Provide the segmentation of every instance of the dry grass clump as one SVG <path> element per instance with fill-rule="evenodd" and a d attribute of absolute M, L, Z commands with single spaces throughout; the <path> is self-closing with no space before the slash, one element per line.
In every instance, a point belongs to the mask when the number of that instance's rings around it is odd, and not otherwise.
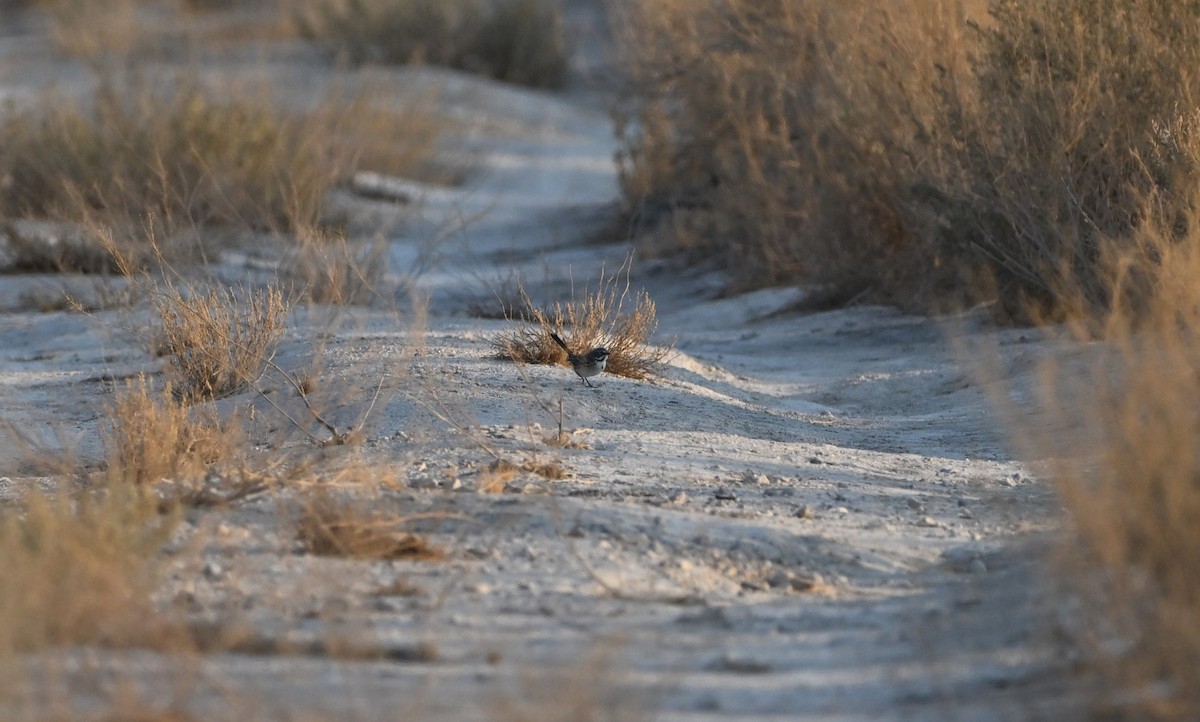
<path fill-rule="evenodd" d="M 340 500 L 327 492 L 314 494 L 304 500 L 297 523 L 297 533 L 308 552 L 316 555 L 381 560 L 407 559 L 412 560 L 436 560 L 445 558 L 445 554 L 421 537 L 403 530 L 412 519 L 388 512 L 364 501 Z"/>
<path fill-rule="evenodd" d="M 102 430 L 109 480 L 141 486 L 164 479 L 170 479 L 183 483 L 202 477 L 210 466 L 236 453 L 244 441 L 241 431 L 236 425 L 222 421 L 212 407 L 189 405 L 180 400 L 169 384 L 156 390 L 145 376 L 126 381 L 108 404 L 102 423 Z"/>
<path fill-rule="evenodd" d="M 343 233 L 312 229 L 297 234 L 294 245 L 286 254 L 280 274 L 296 289 L 292 296 L 322 304 L 345 305 L 366 305 L 385 297 L 384 281 L 388 265 L 389 244 L 381 235 L 368 242 L 355 242 L 348 240 Z"/>
<path fill-rule="evenodd" d="M 655 0 L 630 6 L 624 46 L 633 81 L 624 107 L 622 181 L 630 215 L 670 250 L 694 248 L 723 256 L 742 285 L 764 285 L 803 279 L 873 290 L 880 297 L 927 310 L 1000 298 L 1014 316 L 1032 307 L 1041 318 L 1083 313 L 1103 318 L 1111 305 L 1099 252 L 1101 238 L 1129 246 L 1149 195 L 1165 218 L 1186 213 L 1197 174 L 1194 159 L 1178 147 L 1196 103 L 1193 69 L 1200 64 L 1200 18 L 1194 4 L 1129 0 L 1101 5 L 1070 0 L 910 0 L 884 8 L 862 0 L 711 0 Z"/>
<path fill-rule="evenodd" d="M 147 33 L 138 9 L 147 4 L 144 0 L 38 0 L 36 4 L 42 6 L 50 17 L 53 40 L 58 50 L 66 55 L 95 63 L 107 57 L 123 57 L 148 51 L 154 39 Z"/>
<path fill-rule="evenodd" d="M 600 345 L 610 351 L 605 372 L 633 379 L 645 379 L 655 374 L 659 366 L 671 351 L 671 347 L 646 345 L 657 327 L 655 304 L 646 291 L 631 292 L 628 274 L 622 284 L 618 276 L 601 276 L 598 289 L 579 300 L 555 304 L 549 312 L 536 307 L 522 286 L 520 292 L 526 309 L 513 329 L 500 333 L 492 341 L 499 358 L 534 364 L 567 364 L 567 354 L 552 338 L 551 333 L 559 334 L 575 353 L 584 353 Z"/>
<path fill-rule="evenodd" d="M 28 493 L 19 504 L 0 509 L 0 551 L 5 561 L 5 583 L 0 586 L 0 654 L 8 655 L 61 645 L 119 645 L 167 642 L 165 637 L 150 639 L 149 634 L 163 635 L 165 628 L 152 622 L 160 617 L 151 603 L 151 593 L 160 569 L 156 556 L 174 527 L 174 517 L 158 514 L 154 502 L 129 485 L 113 484 L 98 493 L 48 495 L 35 490 Z"/>
<path fill-rule="evenodd" d="M 0 193 L 0 209 L 9 217 L 50 217 L 73 220 L 93 218 L 102 211 L 118 219 L 154 218 L 188 228 L 213 225 L 290 230 L 316 221 L 322 196 L 349 168 L 349 154 L 334 152 L 326 118 L 286 116 L 261 100 L 235 100 L 192 84 L 166 89 L 106 81 L 88 103 L 50 95 L 5 117 L 1 130 L 0 172 L 7 180 Z"/>
<path fill-rule="evenodd" d="M 1191 551 L 1200 547 L 1200 444 L 1200 342 L 1194 330 L 1200 326 L 1200 255 L 1199 218 L 1194 211 L 1187 219 L 1189 230 L 1182 243 L 1176 240 L 1176 227 L 1142 228 L 1135 237 L 1138 255 L 1153 254 L 1162 262 L 1152 308 L 1144 305 L 1145 294 L 1134 294 L 1138 304 L 1130 313 L 1118 307 L 1099 330 L 1091 323 L 1074 324 L 1075 337 L 1086 340 L 1101 332 L 1109 340 L 1088 346 L 1089 365 L 1083 368 L 1046 365 L 1040 385 L 1036 416 L 1029 422 L 1013 416 L 1016 434 L 1044 465 L 1070 514 L 1071 526 L 1062 550 L 1070 572 L 1065 575 L 1083 609 L 1079 627 L 1088 663 L 1106 678 L 1099 711 L 1115 719 L 1188 721 L 1200 707 L 1200 689 L 1195 686 L 1196 669 L 1200 669 L 1200 570 Z M 1113 298 L 1125 298 L 1124 285 L 1144 282 L 1124 257 L 1133 251 L 1110 251 Z"/>
<path fill-rule="evenodd" d="M 278 288 L 269 287 L 261 290 L 238 290 L 227 288 L 216 288 L 203 292 L 186 293 L 176 288 L 169 288 L 153 297 L 162 325 L 161 353 L 168 357 L 168 372 L 174 392 L 179 398 L 189 401 L 212 399 L 235 393 L 257 379 L 273 357 L 283 331 L 288 309 Z"/>
<path fill-rule="evenodd" d="M 634 228 L 651 232 L 645 241 L 652 251 L 691 251 L 706 259 L 716 255 L 732 270 L 738 287 L 763 286 L 805 278 L 843 284 L 866 284 L 895 265 L 888 257 L 911 240 L 900 203 L 912 164 L 900 140 L 911 135 L 910 99 L 900 97 L 915 78 L 915 45 L 897 42 L 888 32 L 917 16 L 939 17 L 934 0 L 910 2 L 910 13 L 862 0 L 712 0 L 654 0 L 625 7 L 620 37 L 631 80 L 618 114 L 618 133 L 623 139 L 620 180 Z M 940 38 L 937 61 L 953 65 L 954 38 Z"/>
<path fill-rule="evenodd" d="M 157 259 L 176 260 L 213 250 L 214 234 L 196 234 L 196 229 L 229 228 L 301 233 L 317 224 L 327 192 L 362 164 L 395 173 L 419 173 L 427 167 L 437 127 L 420 112 L 390 111 L 362 98 L 333 98 L 309 113 L 284 113 L 261 96 L 221 93 L 184 80 L 171 89 L 141 83 L 103 81 L 92 100 L 74 100 L 50 93 L 5 115 L 0 130 L 0 215 L 10 218 L 50 219 L 78 223 L 79 229 L 58 245 L 6 231 L 15 266 L 81 271 L 112 270 L 114 249 L 135 269 Z M 142 241 L 152 237 L 156 247 Z"/>
<path fill-rule="evenodd" d="M 4 270 L 19 272 L 75 272 L 93 274 L 112 274 L 120 272 L 123 260 L 113 253 L 111 244 L 82 228 L 74 227 L 23 229 L 10 222 L 0 224 L 0 234 L 3 238 L 6 261 Z"/>
<path fill-rule="evenodd" d="M 299 8 L 295 17 L 301 35 L 322 44 L 342 60 L 355 64 L 372 63 L 430 63 L 486 75 L 500 80 L 535 87 L 559 88 L 566 79 L 567 57 L 563 27 L 557 3 L 542 0 L 313 0 Z"/>

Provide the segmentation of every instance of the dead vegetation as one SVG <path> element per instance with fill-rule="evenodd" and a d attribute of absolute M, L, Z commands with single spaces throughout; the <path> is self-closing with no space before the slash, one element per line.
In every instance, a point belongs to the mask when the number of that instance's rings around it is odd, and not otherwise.
<path fill-rule="evenodd" d="M 168 371 L 174 393 L 182 399 L 193 402 L 223 397 L 237 392 L 257 380 L 273 357 L 283 331 L 288 309 L 279 290 L 273 287 L 260 290 L 215 288 L 204 291 L 187 291 L 172 286 L 153 298 L 161 322 L 163 335 L 158 351 L 168 360 Z"/>
<path fill-rule="evenodd" d="M 433 546 L 422 537 L 405 530 L 413 519 L 385 511 L 376 504 L 359 499 L 339 499 L 331 492 L 311 493 L 303 502 L 296 524 L 297 534 L 308 552 L 316 555 L 379 560 L 439 560 L 445 558 L 445 553 Z"/>
<path fill-rule="evenodd" d="M 576 300 L 556 304 L 548 311 L 536 307 L 523 287 L 519 287 L 523 308 L 515 321 L 515 327 L 496 336 L 492 342 L 499 358 L 533 364 L 567 364 L 567 354 L 553 339 L 550 333 L 558 333 L 577 355 L 603 345 L 610 353 L 605 372 L 633 379 L 646 379 L 655 374 L 659 366 L 671 352 L 671 346 L 652 346 L 647 344 L 657 327 L 655 304 L 646 291 L 632 292 L 626 268 L 623 283 L 620 274 L 600 276 L 596 290 Z"/>
<path fill-rule="evenodd" d="M 567 72 L 566 41 L 557 4 L 546 0 L 403 0 L 388 2 L 381 0 L 311 0 L 300 5 L 295 15 L 301 36 L 325 46 L 336 58 L 357 65 L 368 63 L 427 63 L 461 69 L 517 84 L 551 88 L 562 86 Z"/>
<path fill-rule="evenodd" d="M 211 406 L 190 405 L 182 401 L 169 384 L 157 390 L 144 375 L 126 381 L 114 394 L 105 412 L 102 431 L 110 481 L 142 486 L 167 478 L 183 481 L 204 475 L 205 469 L 239 450 L 246 440 L 236 424 L 220 419 Z"/>
<path fill-rule="evenodd" d="M 446 172 L 430 160 L 439 127 L 427 116 L 417 111 L 391 109 L 376 99 L 331 97 L 310 112 L 282 111 L 265 95 L 210 88 L 186 79 L 160 87 L 144 81 L 101 80 L 93 98 L 70 98 L 51 92 L 6 114 L 0 130 L 0 216 L 11 219 L 47 219 L 60 224 L 51 234 L 23 232 L 10 222 L 3 229 L 13 270 L 116 272 L 112 244 L 134 270 L 160 260 L 175 262 L 213 258 L 237 230 L 308 237 L 321 220 L 328 191 L 360 168 L 419 177 Z M 139 240 L 154 237 L 154 250 Z"/>
<path fill-rule="evenodd" d="M 350 242 L 342 232 L 313 229 L 297 233 L 293 247 L 286 251 L 280 274 L 294 289 L 292 296 L 316 303 L 338 305 L 368 305 L 374 301 L 390 301 L 384 282 L 387 265 L 389 245 L 381 235 L 368 242 Z"/>
<path fill-rule="evenodd" d="M 882 8 L 871 2 L 721 0 L 703 3 L 657 0 L 629 7 L 623 48 L 633 78 L 624 104 L 622 181 L 629 214 L 665 251 L 694 249 L 725 258 L 741 287 L 808 280 L 870 290 L 877 297 L 920 309 L 942 309 L 998 299 L 1009 317 L 1060 318 L 1081 313 L 1103 317 L 1112 306 L 1098 253 L 1101 238 L 1133 251 L 1133 232 L 1151 218 L 1176 219 L 1187 212 L 1197 164 L 1184 148 L 1195 124 L 1186 120 L 1197 104 L 1191 74 L 1200 53 L 1198 11 L 1186 3 L 1125 1 L 1113 7 L 1062 0 L 1029 1 L 912 0 Z M 1151 274 L 1156 260 L 1146 257 L 1135 262 Z"/>
<path fill-rule="evenodd" d="M 24 496 L 19 506 L 7 505 L 0 511 L 0 549 L 5 559 L 6 583 L 0 586 L 0 656 L 64 645 L 115 645 L 166 643 L 165 627 L 153 622 L 161 617 L 151 603 L 151 593 L 162 567 L 156 556 L 174 527 L 175 516 L 159 514 L 153 501 L 129 484 L 113 484 L 98 492 L 48 494 L 34 489 Z"/>
<path fill-rule="evenodd" d="M 1200 543 L 1194 520 L 1200 512 L 1200 460 L 1195 451 L 1200 432 L 1200 349 L 1194 329 L 1200 321 L 1200 290 L 1194 280 L 1200 269 L 1195 216 L 1190 215 L 1185 243 L 1175 239 L 1176 228 L 1141 229 L 1136 255 L 1153 253 L 1163 263 L 1152 307 L 1144 306 L 1147 295 L 1136 291 L 1126 297 L 1127 285 L 1146 282 L 1134 262 L 1122 260 L 1120 250 L 1109 250 L 1112 297 L 1134 299 L 1130 311 L 1119 308 L 1102 321 L 1070 324 L 1071 338 L 1079 343 L 1103 334 L 1104 344 L 1087 344 L 1085 360 L 1044 362 L 1031 423 L 1012 414 L 1012 430 L 1033 459 L 1039 460 L 1070 514 L 1070 525 L 1061 552 L 1068 573 L 1062 576 L 1083 612 L 1076 629 L 1088 664 L 1102 673 L 1104 690 L 1097 698 L 1097 712 L 1115 719 L 1182 721 L 1194 717 L 1200 698 L 1192 680 L 1200 662 L 1200 582 L 1192 556 L 1180 552 Z"/>
<path fill-rule="evenodd" d="M 290 230 L 316 221 L 323 195 L 351 167 L 351 154 L 334 152 L 330 119 L 316 114 L 306 117 L 287 116 L 260 99 L 231 100 L 224 94 L 185 81 L 181 87 L 157 88 L 140 82 L 102 81 L 94 97 L 88 102 L 50 94 L 6 117 L 0 132 L 3 142 L 0 169 L 10 181 L 4 184 L 0 207 L 8 217 L 48 217 L 62 220 L 113 219 L 111 225 L 136 228 L 143 219 L 150 218 L 174 228 L 221 226 Z"/>

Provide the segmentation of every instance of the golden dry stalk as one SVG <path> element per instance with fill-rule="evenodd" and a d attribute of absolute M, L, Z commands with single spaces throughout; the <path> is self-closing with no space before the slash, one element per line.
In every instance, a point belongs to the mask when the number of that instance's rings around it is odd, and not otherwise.
<path fill-rule="evenodd" d="M 169 288 L 155 296 L 155 305 L 161 320 L 163 335 L 159 351 L 168 357 L 168 374 L 176 394 L 189 401 L 212 399 L 235 393 L 257 379 L 273 357 L 282 334 L 288 310 L 281 293 L 275 286 L 260 290 L 236 290 L 222 287 L 187 295 L 178 288 Z"/>

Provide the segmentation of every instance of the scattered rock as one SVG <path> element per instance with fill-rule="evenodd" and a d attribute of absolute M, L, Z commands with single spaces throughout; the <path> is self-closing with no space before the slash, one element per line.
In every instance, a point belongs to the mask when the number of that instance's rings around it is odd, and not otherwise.
<path fill-rule="evenodd" d="M 910 497 L 906 500 L 908 507 L 919 512 L 923 512 L 925 508 L 923 504 L 918 500 L 914 498 Z"/>
<path fill-rule="evenodd" d="M 715 500 L 732 501 L 737 501 L 737 496 L 732 491 L 723 487 L 716 490 L 713 495 Z"/>
<path fill-rule="evenodd" d="M 689 501 L 689 497 L 684 491 L 679 490 L 672 493 L 668 498 L 669 503 L 676 505 L 681 505 L 685 504 Z"/>
<path fill-rule="evenodd" d="M 988 569 L 982 559 L 976 557 L 970 562 L 969 567 L 970 572 L 976 574 L 982 574 L 987 573 Z"/>
<path fill-rule="evenodd" d="M 408 483 L 408 487 L 416 489 L 432 489 L 438 487 L 438 481 L 426 473 L 421 473 L 411 478 Z"/>
<path fill-rule="evenodd" d="M 765 475 L 748 469 L 742 472 L 740 480 L 745 484 L 770 485 L 770 479 Z"/>
<path fill-rule="evenodd" d="M 929 516 L 926 516 L 918 521 L 918 526 L 925 527 L 938 527 L 939 525 L 936 520 Z"/>
<path fill-rule="evenodd" d="M 767 578 L 767 584 L 772 588 L 777 589 L 791 586 L 792 573 L 782 570 L 777 570 Z"/>
<path fill-rule="evenodd" d="M 791 589 L 796 592 L 809 592 L 825 584 L 824 579 L 816 573 L 805 575 L 792 575 L 789 582 Z"/>
<path fill-rule="evenodd" d="M 707 606 L 698 611 L 681 615 L 676 621 L 679 625 L 714 627 L 720 629 L 730 629 L 734 626 L 723 607 Z"/>
<path fill-rule="evenodd" d="M 220 564 L 214 561 L 207 561 L 202 568 L 202 572 L 205 577 L 211 580 L 219 580 L 224 574 L 224 569 Z"/>
<path fill-rule="evenodd" d="M 744 674 L 763 674 L 772 671 L 771 665 L 761 662 L 736 658 L 726 653 L 709 665 L 708 669 L 712 671 L 729 672 Z"/>
<path fill-rule="evenodd" d="M 794 516 L 801 519 L 810 519 L 814 518 L 815 514 L 813 507 L 810 505 L 806 504 L 795 510 Z"/>

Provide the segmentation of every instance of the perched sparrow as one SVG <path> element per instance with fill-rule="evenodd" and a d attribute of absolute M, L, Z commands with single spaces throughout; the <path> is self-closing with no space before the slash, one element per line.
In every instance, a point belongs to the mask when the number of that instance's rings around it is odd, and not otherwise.
<path fill-rule="evenodd" d="M 575 355 L 556 333 L 550 332 L 551 337 L 567 352 L 568 360 L 577 375 L 590 387 L 593 387 L 588 379 L 603 372 L 606 366 L 609 351 L 602 347 L 597 347 L 583 356 Z"/>

